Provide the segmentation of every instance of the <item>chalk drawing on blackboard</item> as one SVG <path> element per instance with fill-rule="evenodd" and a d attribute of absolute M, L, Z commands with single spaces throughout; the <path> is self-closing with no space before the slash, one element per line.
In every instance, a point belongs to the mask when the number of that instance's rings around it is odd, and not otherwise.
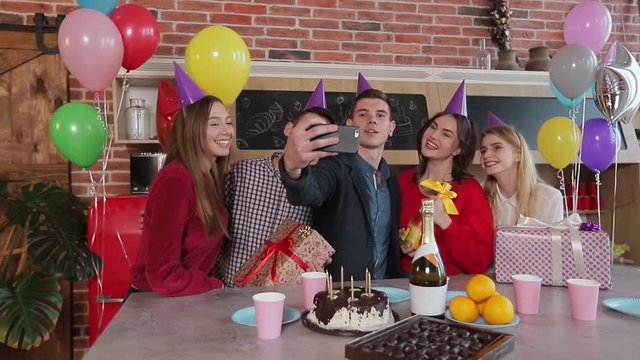
<path fill-rule="evenodd" d="M 283 120 L 284 111 L 282 107 L 278 102 L 274 102 L 269 107 L 267 111 L 257 113 L 249 117 L 244 133 L 248 136 L 251 137 L 259 135 L 271 130 L 274 125 L 278 126 Z"/>
<path fill-rule="evenodd" d="M 389 101 L 391 105 L 392 118 L 396 121 L 396 128 L 394 131 L 394 136 L 411 136 L 413 133 L 412 118 L 406 114 L 404 110 L 401 106 L 397 98 L 391 97 Z M 417 108 L 412 100 L 410 103 L 410 111 L 418 109 Z M 392 143 L 387 143 L 387 147 L 391 147 Z"/>
<path fill-rule="evenodd" d="M 236 138 L 236 145 L 238 149 L 249 149 L 249 143 L 245 140 L 241 138 Z"/>
<path fill-rule="evenodd" d="M 339 95 L 336 99 L 337 111 L 335 121 L 339 125 L 344 125 L 347 119 L 351 117 L 351 106 L 352 100 L 347 101 L 344 95 Z"/>
<path fill-rule="evenodd" d="M 282 149 L 287 140 L 282 131 L 287 122 L 293 119 L 302 112 L 311 92 L 297 91 L 243 90 L 237 103 L 236 114 L 236 126 L 239 149 Z M 386 94 L 390 97 L 392 117 L 396 122 L 396 129 L 393 136 L 387 143 L 387 149 L 396 150 L 415 150 L 415 135 L 425 122 L 428 112 L 425 95 L 419 94 Z M 326 92 L 326 99 L 328 110 L 334 114 L 337 124 L 342 125 L 351 117 L 351 108 L 356 94 L 349 92 Z"/>
<path fill-rule="evenodd" d="M 285 144 L 286 144 L 286 140 L 282 138 L 277 136 L 272 136 L 274 148 L 284 148 Z"/>

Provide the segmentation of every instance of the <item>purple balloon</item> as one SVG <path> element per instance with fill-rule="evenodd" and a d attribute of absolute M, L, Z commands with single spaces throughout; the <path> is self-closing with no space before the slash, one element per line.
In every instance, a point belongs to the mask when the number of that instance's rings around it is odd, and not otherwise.
<path fill-rule="evenodd" d="M 610 12 L 603 4 L 598 1 L 586 1 L 572 8 L 566 18 L 564 24 L 564 38 L 567 44 L 578 44 L 586 46 L 592 49 L 597 54 L 603 47 L 610 35 L 612 28 L 612 18 Z"/>
<path fill-rule="evenodd" d="M 603 118 L 593 118 L 586 121 L 584 125 L 584 130 L 582 140 L 581 161 L 592 171 L 604 171 L 613 163 L 617 151 L 616 144 L 616 135 L 615 124 Z"/>

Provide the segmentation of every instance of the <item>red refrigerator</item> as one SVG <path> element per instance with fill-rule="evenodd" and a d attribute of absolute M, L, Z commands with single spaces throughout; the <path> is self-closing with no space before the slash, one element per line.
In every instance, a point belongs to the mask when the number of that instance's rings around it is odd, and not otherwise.
<path fill-rule="evenodd" d="M 90 345 L 92 345 L 118 311 L 130 287 L 130 268 L 137 256 L 141 235 L 141 216 L 147 201 L 147 195 L 121 195 L 98 200 L 97 205 L 91 206 L 88 221 L 88 243 L 91 250 L 101 257 L 103 264 L 98 276 L 93 277 L 89 282 L 89 328 Z"/>

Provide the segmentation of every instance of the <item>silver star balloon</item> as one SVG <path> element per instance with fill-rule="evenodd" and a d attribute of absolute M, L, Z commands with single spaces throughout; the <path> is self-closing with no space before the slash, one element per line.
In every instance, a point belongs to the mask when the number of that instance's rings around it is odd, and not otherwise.
<path fill-rule="evenodd" d="M 607 119 L 613 122 L 620 121 L 626 124 L 630 123 L 640 104 L 639 82 L 640 76 L 640 66 L 634 57 L 624 45 L 617 42 L 612 45 L 613 49 L 610 49 L 605 57 L 606 63 L 602 64 L 597 72 L 594 93 L 594 100 L 597 107 Z"/>

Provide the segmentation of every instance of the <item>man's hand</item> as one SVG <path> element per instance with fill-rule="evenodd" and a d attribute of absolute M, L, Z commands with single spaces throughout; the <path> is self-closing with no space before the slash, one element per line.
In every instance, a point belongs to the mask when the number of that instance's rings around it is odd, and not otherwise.
<path fill-rule="evenodd" d="M 316 150 L 326 146 L 333 145 L 339 142 L 339 138 L 335 136 L 324 139 L 311 140 L 318 136 L 338 130 L 338 126 L 333 124 L 326 124 L 326 120 L 318 115 L 313 113 L 306 113 L 293 128 L 287 139 L 282 160 L 285 169 L 289 177 L 293 179 L 298 179 L 301 175 L 301 170 L 307 166 L 312 162 L 325 157 L 335 155 L 335 153 Z"/>

